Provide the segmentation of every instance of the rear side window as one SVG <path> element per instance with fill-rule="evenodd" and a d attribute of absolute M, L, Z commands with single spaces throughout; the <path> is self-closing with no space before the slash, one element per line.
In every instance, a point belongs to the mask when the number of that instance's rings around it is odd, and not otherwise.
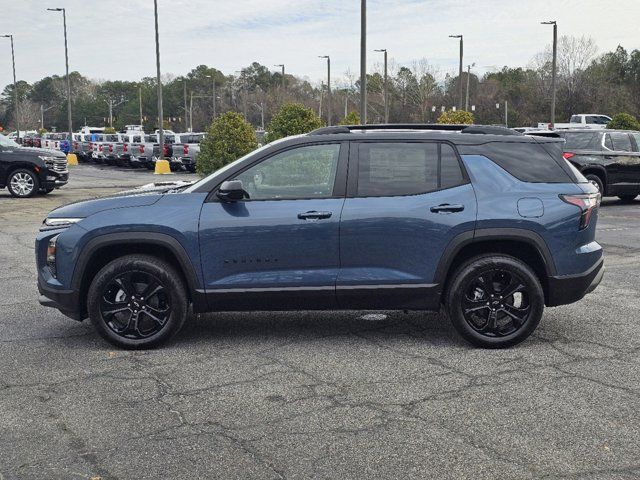
<path fill-rule="evenodd" d="M 440 145 L 436 143 L 361 143 L 358 148 L 358 183 L 357 192 L 358 196 L 391 196 L 412 195 L 425 193 L 443 188 L 449 188 L 465 182 L 456 154 L 452 147 L 446 144 Z"/>
<path fill-rule="evenodd" d="M 604 146 L 610 150 L 614 150 L 613 143 L 610 135 L 608 134 L 606 134 L 604 140 Z"/>
<path fill-rule="evenodd" d="M 485 144 L 477 145 L 459 146 L 460 153 L 482 155 L 488 158 L 519 180 L 526 182 L 539 183 L 572 183 L 576 181 L 560 164 L 554 157 L 545 150 L 541 144 L 533 143 L 490 142 Z"/>
<path fill-rule="evenodd" d="M 633 133 L 631 134 L 635 141 L 635 146 L 634 150 L 635 152 L 639 152 L 640 150 L 640 133 Z"/>
<path fill-rule="evenodd" d="M 560 135 L 565 139 L 565 151 L 578 150 L 599 150 L 599 140 L 600 134 L 596 132 L 567 132 Z"/>
<path fill-rule="evenodd" d="M 632 151 L 631 139 L 629 135 L 630 134 L 618 132 L 613 132 L 610 134 L 613 142 L 613 150 L 617 151 L 630 152 Z"/>

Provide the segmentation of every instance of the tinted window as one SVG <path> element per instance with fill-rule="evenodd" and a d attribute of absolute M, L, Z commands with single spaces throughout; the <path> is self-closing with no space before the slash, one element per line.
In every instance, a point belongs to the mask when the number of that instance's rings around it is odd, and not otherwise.
<path fill-rule="evenodd" d="M 578 150 L 599 150 L 599 140 L 600 134 L 596 132 L 566 132 L 560 135 L 566 140 L 565 147 L 565 151 Z"/>
<path fill-rule="evenodd" d="M 640 133 L 633 133 L 631 134 L 635 141 L 635 146 L 634 151 L 636 152 L 640 151 Z"/>
<path fill-rule="evenodd" d="M 610 134 L 613 142 L 613 150 L 618 151 L 631 152 L 632 150 L 631 141 L 630 137 L 627 133 L 613 132 Z"/>
<path fill-rule="evenodd" d="M 597 120 L 597 118 L 592 116 L 586 116 L 586 123 L 589 124 L 593 124 L 598 123 Z"/>
<path fill-rule="evenodd" d="M 461 146 L 458 147 L 462 154 L 471 154 L 482 155 L 488 158 L 515 177 L 522 181 L 540 183 L 574 183 L 575 181 L 560 165 L 559 161 L 553 158 L 540 144 L 532 143 L 491 142 L 486 144 Z"/>
<path fill-rule="evenodd" d="M 357 192 L 359 196 L 389 196 L 418 194 L 438 189 L 438 145 L 434 143 L 361 143 L 359 147 L 358 180 Z"/>
<path fill-rule="evenodd" d="M 244 188 L 253 200 L 310 198 L 323 198 L 332 197 L 339 156 L 340 145 L 336 144 L 316 145 L 297 148 L 277 154 L 263 161 L 240 174 L 235 178 L 242 180 Z"/>
<path fill-rule="evenodd" d="M 614 150 L 613 144 L 611 138 L 612 137 L 608 134 L 605 135 L 604 143 L 605 147 L 609 149 L 610 150 Z"/>
<path fill-rule="evenodd" d="M 451 146 L 447 144 L 441 144 L 441 183 L 440 188 L 448 188 L 462 184 L 464 181 L 463 175 L 455 152 Z"/>
<path fill-rule="evenodd" d="M 570 119 L 570 123 L 581 123 L 581 119 L 580 116 L 576 115 L 572 115 Z"/>

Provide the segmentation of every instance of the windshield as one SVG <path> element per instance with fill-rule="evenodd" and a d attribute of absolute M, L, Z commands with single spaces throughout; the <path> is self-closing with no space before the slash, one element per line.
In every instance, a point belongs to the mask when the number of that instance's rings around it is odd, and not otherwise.
<path fill-rule="evenodd" d="M 247 158 L 259 152 L 264 150 L 274 144 L 273 143 L 262 146 L 231 163 L 226 165 L 220 169 L 205 177 L 195 183 L 185 190 L 184 189 L 184 193 L 189 193 L 193 192 L 198 189 L 199 186 L 205 183 L 214 177 L 222 174 Z"/>
<path fill-rule="evenodd" d="M 3 147 L 19 148 L 19 144 L 5 136 L 1 134 L 0 135 L 0 146 Z"/>

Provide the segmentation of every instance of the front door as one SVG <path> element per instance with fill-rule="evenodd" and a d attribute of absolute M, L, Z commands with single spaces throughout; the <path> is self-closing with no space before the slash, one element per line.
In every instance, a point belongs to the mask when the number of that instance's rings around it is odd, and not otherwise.
<path fill-rule="evenodd" d="M 477 210 L 475 194 L 453 147 L 446 143 L 410 142 L 354 142 L 351 147 L 348 194 L 342 213 L 340 250 L 341 266 L 337 283 L 338 302 L 341 308 L 437 308 L 440 286 L 436 284 L 435 272 L 447 246 L 456 235 L 474 230 Z"/>
<path fill-rule="evenodd" d="M 335 285 L 339 264 L 339 220 L 344 201 L 345 173 L 348 150 L 348 144 L 326 143 L 293 147 L 269 156 L 229 179 L 241 180 L 249 198 L 230 203 L 215 199 L 204 204 L 201 214 L 199 235 L 203 272 L 209 306 L 212 310 L 241 309 L 335 308 Z"/>

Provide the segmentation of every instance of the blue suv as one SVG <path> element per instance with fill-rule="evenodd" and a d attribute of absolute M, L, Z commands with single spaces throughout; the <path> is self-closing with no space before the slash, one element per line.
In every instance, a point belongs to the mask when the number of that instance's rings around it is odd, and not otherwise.
<path fill-rule="evenodd" d="M 36 254 L 40 301 L 79 321 L 88 317 L 105 340 L 127 349 L 160 345 L 180 330 L 190 312 L 333 309 L 394 310 L 438 310 L 443 306 L 457 331 L 468 341 L 480 347 L 507 347 L 521 342 L 535 330 L 545 308 L 577 301 L 597 286 L 603 275 L 603 251 L 595 239 L 597 212 L 600 201 L 599 191 L 562 157 L 562 140 L 525 136 L 500 127 L 379 125 L 375 126 L 329 127 L 271 143 L 185 188 L 96 199 L 60 207 L 48 215 L 36 239 Z"/>

